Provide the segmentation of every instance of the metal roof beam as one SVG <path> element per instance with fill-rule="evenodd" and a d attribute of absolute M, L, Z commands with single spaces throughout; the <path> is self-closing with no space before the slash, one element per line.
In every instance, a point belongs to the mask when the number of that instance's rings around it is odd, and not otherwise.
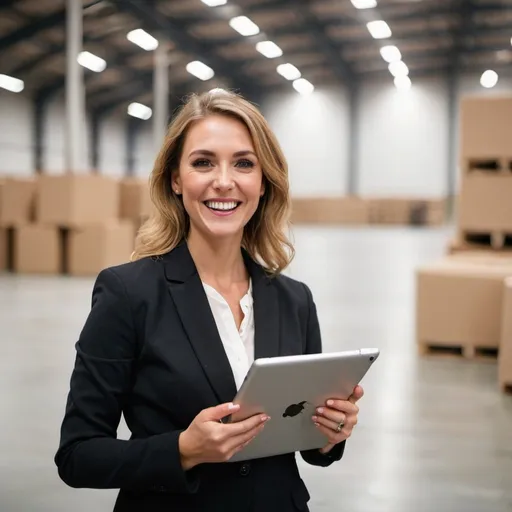
<path fill-rule="evenodd" d="M 181 23 L 160 15 L 148 4 L 146 0 L 114 0 L 119 9 L 134 16 L 150 29 L 153 33 L 157 32 L 170 39 L 185 52 L 193 54 L 200 60 L 213 69 L 215 73 L 231 80 L 233 86 L 240 89 L 242 93 L 250 95 L 254 88 L 254 82 L 249 78 L 238 71 L 236 64 L 228 61 L 215 54 L 211 44 L 206 43 L 189 35 L 182 27 Z"/>

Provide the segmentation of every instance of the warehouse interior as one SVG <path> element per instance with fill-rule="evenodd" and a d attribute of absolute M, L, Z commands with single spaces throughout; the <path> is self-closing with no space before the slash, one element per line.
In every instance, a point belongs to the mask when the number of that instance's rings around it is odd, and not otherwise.
<path fill-rule="evenodd" d="M 275 133 L 288 161 L 292 209 L 290 228 L 297 255 L 284 273 L 309 285 L 317 307 L 325 352 L 377 347 L 382 353 L 364 379 L 359 419 L 341 461 L 325 469 L 297 460 L 309 492 L 311 512 L 511 512 L 512 504 L 512 0 L 2 0 L 0 6 L 0 378 L 2 382 L 0 436 L 0 511 L 10 512 L 112 511 L 117 490 L 71 489 L 60 480 L 54 462 L 75 353 L 75 343 L 89 311 L 94 281 L 102 269 L 130 261 L 137 231 L 152 213 L 148 179 L 169 124 L 188 95 L 218 88 L 236 91 L 259 107 Z M 130 438 L 124 419 L 117 430 L 120 439 Z"/>

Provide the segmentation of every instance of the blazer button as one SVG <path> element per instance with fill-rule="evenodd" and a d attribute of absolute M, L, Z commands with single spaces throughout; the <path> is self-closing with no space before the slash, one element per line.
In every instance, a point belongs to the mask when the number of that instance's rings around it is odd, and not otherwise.
<path fill-rule="evenodd" d="M 240 469 L 240 474 L 243 476 L 247 476 L 250 472 L 251 469 L 250 464 L 246 463 L 242 465 Z"/>

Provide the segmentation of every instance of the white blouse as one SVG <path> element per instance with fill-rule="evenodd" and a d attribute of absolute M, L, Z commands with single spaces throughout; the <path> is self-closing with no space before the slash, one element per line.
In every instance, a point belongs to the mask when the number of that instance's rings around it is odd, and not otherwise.
<path fill-rule="evenodd" d="M 244 316 L 239 330 L 237 328 L 235 320 L 228 303 L 213 287 L 203 282 L 203 286 L 205 290 L 217 327 L 219 334 L 232 369 L 237 389 L 238 390 L 241 386 L 248 371 L 254 360 L 254 321 L 252 287 L 252 281 L 250 281 L 248 291 L 239 302 Z"/>

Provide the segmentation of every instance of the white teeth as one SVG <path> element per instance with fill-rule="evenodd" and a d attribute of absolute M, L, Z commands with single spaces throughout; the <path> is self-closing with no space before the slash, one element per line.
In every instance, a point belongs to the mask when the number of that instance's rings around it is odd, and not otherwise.
<path fill-rule="evenodd" d="M 234 209 L 237 205 L 237 203 L 235 202 L 222 202 L 210 201 L 206 201 L 206 203 L 205 203 L 209 208 L 217 210 L 230 210 Z"/>

